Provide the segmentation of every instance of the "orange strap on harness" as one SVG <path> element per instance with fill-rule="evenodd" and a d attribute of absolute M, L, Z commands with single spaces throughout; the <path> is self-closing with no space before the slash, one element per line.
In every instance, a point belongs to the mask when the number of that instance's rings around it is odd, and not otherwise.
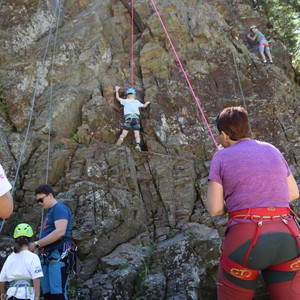
<path fill-rule="evenodd" d="M 254 280 L 258 277 L 260 270 L 256 270 L 248 268 L 239 264 L 232 260 L 228 257 L 223 255 L 221 255 L 220 262 L 224 270 L 229 274 L 237 278 L 244 280 L 251 281 L 249 280 Z"/>

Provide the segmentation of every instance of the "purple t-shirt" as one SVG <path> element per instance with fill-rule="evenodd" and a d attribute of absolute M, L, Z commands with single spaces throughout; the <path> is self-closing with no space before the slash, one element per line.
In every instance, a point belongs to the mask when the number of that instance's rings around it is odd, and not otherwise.
<path fill-rule="evenodd" d="M 249 139 L 243 140 L 227 148 L 222 149 L 215 153 L 211 165 L 208 179 L 215 181 L 223 186 L 224 190 L 224 197 L 228 212 L 249 208 L 262 207 L 289 207 L 290 198 L 287 183 L 287 178 L 291 173 L 290 169 L 283 156 L 278 149 L 268 143 Z"/>

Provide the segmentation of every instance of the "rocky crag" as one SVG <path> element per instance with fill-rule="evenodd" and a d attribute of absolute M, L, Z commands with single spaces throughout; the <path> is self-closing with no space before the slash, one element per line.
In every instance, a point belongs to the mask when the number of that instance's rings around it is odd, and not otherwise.
<path fill-rule="evenodd" d="M 8 237 L 16 223 L 27 220 L 38 233 L 42 214 L 34 199 L 34 189 L 47 180 L 58 193 L 56 198 L 70 206 L 74 216 L 73 240 L 78 244 L 78 278 L 69 286 L 72 299 L 179 299 L 216 299 L 215 282 L 224 218 L 212 220 L 205 209 L 205 201 L 209 163 L 216 149 L 205 125 L 151 1 L 136 0 L 134 6 L 134 80 L 141 102 L 151 101 L 151 105 L 142 112 L 142 152 L 133 152 L 133 134 L 129 135 L 122 146 L 114 145 L 122 127 L 122 109 L 114 96 L 114 85 L 121 85 L 124 91 L 131 84 L 131 0 L 89 0 L 41 1 L 37 0 L 15 1 L 3 0 L 0 4 L 0 160 L 13 182 L 19 160 L 20 170 L 15 187 L 15 213 L 5 224 L 1 244 L 1 262 L 10 250 L 11 241 Z M 253 137 L 273 143 L 284 153 L 296 177 L 300 176 L 299 97 L 288 50 L 263 16 L 253 8 L 253 1 L 215 0 L 157 0 L 155 3 L 176 49 L 211 128 L 216 137 L 215 116 L 227 105 L 245 105 L 249 113 Z M 269 39 L 275 64 L 271 67 L 262 65 L 255 46 L 247 40 L 248 27 L 255 23 Z M 43 62 L 50 27 L 52 31 L 48 54 Z M 56 31 L 55 21 L 58 15 L 55 8 L 59 4 L 60 20 Z M 256 299 L 268 299 L 262 289 Z M 52 46 L 57 35 L 55 52 Z M 21 156 L 25 136 L 27 140 Z"/>

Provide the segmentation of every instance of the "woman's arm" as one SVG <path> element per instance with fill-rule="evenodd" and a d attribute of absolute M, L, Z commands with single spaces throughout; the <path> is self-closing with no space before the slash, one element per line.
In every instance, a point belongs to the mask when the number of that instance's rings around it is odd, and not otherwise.
<path fill-rule="evenodd" d="M 288 190 L 289 192 L 290 197 L 290 201 L 291 201 L 295 200 L 299 198 L 299 190 L 296 182 L 293 175 L 291 173 L 291 175 L 287 177 Z"/>
<path fill-rule="evenodd" d="M 12 214 L 13 210 L 13 199 L 10 192 L 8 192 L 1 196 L 0 197 L 0 218 L 5 219 L 7 219 Z"/>
<path fill-rule="evenodd" d="M 221 216 L 226 214 L 226 209 L 224 201 L 224 193 L 223 186 L 220 184 L 214 181 L 210 180 L 208 184 L 207 206 L 209 214 L 214 217 L 217 216 Z"/>

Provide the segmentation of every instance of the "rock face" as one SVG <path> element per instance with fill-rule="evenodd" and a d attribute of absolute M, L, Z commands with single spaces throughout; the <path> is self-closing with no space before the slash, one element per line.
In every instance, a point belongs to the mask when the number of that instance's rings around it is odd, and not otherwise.
<path fill-rule="evenodd" d="M 70 293 L 74 299 L 216 299 L 215 281 L 224 219 L 212 221 L 205 208 L 206 185 L 210 160 L 216 148 L 193 98 L 197 97 L 213 134 L 217 137 L 214 118 L 225 106 L 244 105 L 249 113 L 253 137 L 272 143 L 283 152 L 296 177 L 300 175 L 299 108 L 293 71 L 287 49 L 274 32 L 268 30 L 265 18 L 253 9 L 253 1 L 224 1 L 166 0 L 152 1 L 136 0 L 134 6 L 134 74 L 131 74 L 131 0 L 114 0 L 16 1 L 2 0 L 0 6 L 0 130 L 0 161 L 13 182 L 19 164 L 20 170 L 15 185 L 15 214 L 5 224 L 3 234 L 9 236 L 17 222 L 28 221 L 38 234 L 41 215 L 40 209 L 33 204 L 34 189 L 40 184 L 49 182 L 57 192 L 57 199 L 67 204 L 72 210 L 74 217 L 73 239 L 78 245 L 78 279 L 70 284 Z M 125 140 L 122 147 L 114 145 L 122 129 L 122 108 L 114 98 L 114 85 L 121 85 L 124 92 L 131 84 L 133 78 L 140 102 L 150 101 L 151 105 L 142 111 L 142 152 L 133 152 L 134 138 L 132 132 Z M 270 40 L 275 66 L 262 66 L 255 46 L 247 40 L 248 27 L 255 23 Z M 155 4 L 186 74 L 183 74 L 154 8 Z M 1 256 L 2 262 L 10 248 L 11 240 L 5 237 L 1 242 Z"/>

